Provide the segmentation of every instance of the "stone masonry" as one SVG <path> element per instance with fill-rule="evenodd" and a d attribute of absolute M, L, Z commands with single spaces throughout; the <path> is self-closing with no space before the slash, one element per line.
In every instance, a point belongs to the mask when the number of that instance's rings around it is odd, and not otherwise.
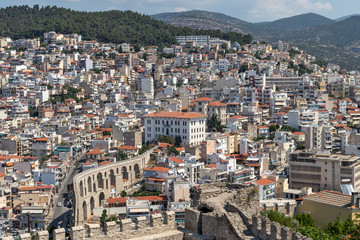
<path fill-rule="evenodd" d="M 177 230 L 177 225 L 175 221 L 175 212 L 166 212 L 164 215 L 160 214 L 151 215 L 149 222 L 145 217 L 137 217 L 134 223 L 129 219 L 121 220 L 119 225 L 115 222 L 106 222 L 104 226 L 100 226 L 100 224 L 86 224 L 85 228 L 81 226 L 72 227 L 70 234 L 71 239 L 82 240 L 80 239 L 87 240 L 93 239 L 100 240 L 130 239 L 176 240 L 183 240 L 183 233 Z M 53 233 L 53 240 L 65 240 L 65 229 L 56 229 Z M 41 231 L 36 233 L 36 240 L 49 240 L 49 236 L 48 231 Z M 26 233 L 21 235 L 20 236 L 20 240 L 31 240 L 30 234 Z"/>

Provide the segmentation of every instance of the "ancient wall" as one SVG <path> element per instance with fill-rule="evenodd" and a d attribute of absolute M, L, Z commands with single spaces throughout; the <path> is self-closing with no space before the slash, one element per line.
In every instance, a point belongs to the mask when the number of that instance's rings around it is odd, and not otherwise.
<path fill-rule="evenodd" d="M 142 176 L 142 172 L 146 165 L 150 159 L 150 155 L 155 148 L 153 148 L 145 153 L 132 159 L 113 163 L 87 170 L 76 175 L 73 180 L 74 194 L 75 202 L 74 206 L 75 220 L 75 225 L 79 225 L 82 226 L 91 214 L 92 209 L 100 207 L 101 201 L 110 197 L 111 193 L 111 185 L 115 186 L 117 193 L 120 193 L 124 188 L 124 183 L 131 187 L 135 182 L 135 180 L 138 176 Z"/>
<path fill-rule="evenodd" d="M 112 222 L 106 222 L 104 226 L 100 226 L 100 224 L 86 224 L 85 227 L 79 226 L 72 227 L 70 233 L 71 239 L 82 240 L 88 240 L 92 239 L 101 240 L 132 239 L 141 238 L 161 240 L 183 240 L 183 233 L 177 230 L 177 225 L 175 221 L 175 212 L 167 212 L 164 214 L 152 214 L 149 221 L 144 217 L 137 217 L 133 223 L 130 219 L 121 220 L 120 223 Z M 53 240 L 65 240 L 65 229 L 56 229 L 53 233 Z M 48 231 L 41 231 L 36 233 L 36 240 L 49 240 L 49 236 Z M 20 240 L 31 240 L 31 235 L 27 233 L 20 235 Z"/>
<path fill-rule="evenodd" d="M 270 221 L 269 219 L 264 217 L 258 216 L 253 216 L 252 219 L 252 232 L 256 237 L 257 235 L 260 239 L 269 240 L 310 240 L 312 239 L 302 235 L 298 232 L 293 231 L 292 232 L 290 228 L 283 226 L 282 227 L 279 223 Z"/>
<path fill-rule="evenodd" d="M 279 223 L 272 222 L 267 218 L 262 218 L 259 216 L 260 208 L 258 186 L 244 186 L 237 184 L 215 183 L 217 184 L 204 184 L 193 190 L 193 197 L 192 207 L 185 210 L 185 228 L 187 231 L 184 236 L 184 240 L 203 239 L 246 239 L 257 238 L 263 240 L 302 240 L 309 239 L 296 232 L 292 232 L 289 228 L 281 226 Z M 216 204 L 217 200 L 223 200 L 222 204 Z"/>

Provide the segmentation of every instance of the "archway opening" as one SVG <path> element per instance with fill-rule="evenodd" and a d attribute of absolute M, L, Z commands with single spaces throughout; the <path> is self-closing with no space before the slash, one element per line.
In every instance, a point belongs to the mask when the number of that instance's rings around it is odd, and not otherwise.
<path fill-rule="evenodd" d="M 103 178 L 102 173 L 98 173 L 97 176 L 97 182 L 98 188 L 104 188 L 104 182 Z"/>
<path fill-rule="evenodd" d="M 137 164 L 135 164 L 134 167 L 135 177 L 137 178 L 141 178 L 141 174 L 139 165 Z"/>
<path fill-rule="evenodd" d="M 103 205 L 102 204 L 102 202 L 105 198 L 105 195 L 102 191 L 99 195 L 99 206 Z"/>
<path fill-rule="evenodd" d="M 87 205 L 85 201 L 84 201 L 82 205 L 83 211 L 83 218 L 85 222 L 88 218 L 87 211 Z"/>
<path fill-rule="evenodd" d="M 128 180 L 128 172 L 126 167 L 124 165 L 121 170 L 121 171 L 123 178 L 124 179 Z"/>

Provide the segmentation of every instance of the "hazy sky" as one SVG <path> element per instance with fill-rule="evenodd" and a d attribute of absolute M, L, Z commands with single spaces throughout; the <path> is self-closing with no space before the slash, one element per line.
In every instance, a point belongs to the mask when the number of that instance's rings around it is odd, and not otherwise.
<path fill-rule="evenodd" d="M 165 12 L 169 12 L 189 10 L 193 9 L 220 12 L 250 22 L 256 22 L 274 20 L 285 17 L 311 12 L 317 13 L 330 18 L 336 18 L 347 15 L 359 13 L 355 11 L 360 9 L 360 1 L 356 0 L 0 0 L 0 7 L 4 7 L 14 5 L 27 5 L 31 6 L 38 3 L 40 6 L 55 5 L 77 10 L 90 11 L 125 10 L 131 10 L 146 14 L 153 14 Z"/>

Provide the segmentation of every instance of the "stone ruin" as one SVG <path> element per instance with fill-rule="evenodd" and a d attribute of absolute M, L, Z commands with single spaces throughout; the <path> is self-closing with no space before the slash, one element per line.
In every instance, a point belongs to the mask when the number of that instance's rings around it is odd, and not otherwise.
<path fill-rule="evenodd" d="M 292 232 L 289 228 L 282 226 L 278 223 L 272 222 L 267 218 L 260 217 L 260 208 L 258 187 L 253 185 L 244 186 L 239 184 L 220 183 L 202 185 L 193 191 L 193 197 L 192 208 L 186 209 L 185 216 L 185 222 L 184 239 L 188 240 L 205 239 L 218 239 L 223 240 L 227 239 L 231 240 L 240 239 L 282 240 L 308 240 L 310 239 L 297 232 Z"/>
<path fill-rule="evenodd" d="M 72 227 L 70 233 L 71 239 L 78 240 L 86 240 L 95 239 L 100 240 L 131 239 L 136 239 L 141 238 L 161 240 L 183 240 L 183 233 L 177 230 L 177 225 L 175 221 L 175 212 L 166 212 L 164 215 L 160 214 L 152 214 L 149 222 L 146 217 L 137 217 L 134 223 L 129 219 L 122 219 L 119 224 L 115 222 L 106 222 L 104 226 L 97 224 L 86 224 L 85 227 L 81 226 Z M 66 236 L 65 229 L 60 228 L 53 231 L 53 240 L 65 240 Z M 49 235 L 48 231 L 41 231 L 36 233 L 36 240 L 49 240 Z M 32 240 L 31 236 L 28 232 L 20 235 L 20 240 Z"/>

